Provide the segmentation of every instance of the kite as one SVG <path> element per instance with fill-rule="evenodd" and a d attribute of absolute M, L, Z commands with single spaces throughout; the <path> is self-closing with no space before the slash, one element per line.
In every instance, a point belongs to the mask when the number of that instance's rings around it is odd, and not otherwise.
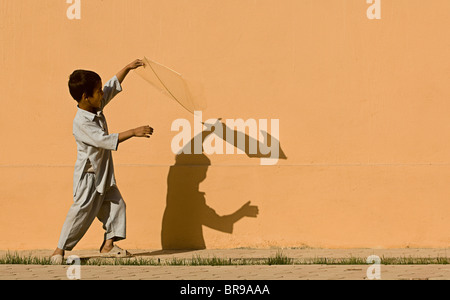
<path fill-rule="evenodd" d="M 206 102 L 203 96 L 202 87 L 192 81 L 189 81 L 180 74 L 173 70 L 156 62 L 150 60 L 144 57 L 143 61 L 145 65 L 141 68 L 136 69 L 135 72 L 154 87 L 172 99 L 178 102 L 183 107 L 194 115 L 194 111 L 201 111 L 206 109 Z"/>

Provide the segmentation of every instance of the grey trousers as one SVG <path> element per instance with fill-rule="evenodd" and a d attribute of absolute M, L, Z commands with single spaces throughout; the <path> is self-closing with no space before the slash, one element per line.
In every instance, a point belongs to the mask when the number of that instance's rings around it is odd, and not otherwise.
<path fill-rule="evenodd" d="M 115 242 L 126 238 L 126 206 L 124 201 L 117 186 L 111 186 L 103 195 L 97 192 L 95 186 L 95 175 L 91 173 L 84 173 L 79 184 L 80 184 L 74 197 L 74 203 L 70 208 L 63 226 L 58 244 L 59 249 L 71 251 L 85 234 L 96 217 L 102 222 L 105 233 L 104 240 L 115 238 Z"/>

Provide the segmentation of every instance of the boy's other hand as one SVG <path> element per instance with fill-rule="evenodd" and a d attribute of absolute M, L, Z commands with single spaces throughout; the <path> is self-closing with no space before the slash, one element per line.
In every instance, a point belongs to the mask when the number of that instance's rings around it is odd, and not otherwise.
<path fill-rule="evenodd" d="M 143 61 L 140 59 L 136 59 L 136 60 L 127 65 L 127 67 L 129 70 L 133 70 L 137 68 L 145 65 Z"/>
<path fill-rule="evenodd" d="M 148 126 L 142 126 L 135 129 L 134 130 L 134 135 L 137 137 L 141 137 L 150 138 L 153 133 L 153 128 L 147 125 Z"/>

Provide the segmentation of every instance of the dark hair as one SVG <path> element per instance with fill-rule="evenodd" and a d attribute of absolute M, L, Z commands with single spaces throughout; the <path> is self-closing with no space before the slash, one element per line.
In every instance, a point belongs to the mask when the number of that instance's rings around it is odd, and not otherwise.
<path fill-rule="evenodd" d="M 87 97 L 93 96 L 94 89 L 101 80 L 100 76 L 96 73 L 92 71 L 80 70 L 76 70 L 70 75 L 68 84 L 70 93 L 73 98 L 78 102 L 82 100 L 82 95 L 85 93 Z"/>

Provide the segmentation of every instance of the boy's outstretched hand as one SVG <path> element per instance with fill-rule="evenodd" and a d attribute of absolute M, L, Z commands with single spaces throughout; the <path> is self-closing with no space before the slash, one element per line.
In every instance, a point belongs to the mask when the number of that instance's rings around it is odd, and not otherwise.
<path fill-rule="evenodd" d="M 153 133 L 153 128 L 147 125 L 148 126 L 137 127 L 139 128 L 134 129 L 134 136 L 137 137 L 143 137 L 150 138 Z"/>
<path fill-rule="evenodd" d="M 135 60 L 129 64 L 127 66 L 128 69 L 133 70 L 139 67 L 144 66 L 145 66 L 145 64 L 141 59 L 137 59 Z"/>
<path fill-rule="evenodd" d="M 141 59 L 137 59 L 127 65 L 120 71 L 116 74 L 116 76 L 119 82 L 122 83 L 126 76 L 128 75 L 129 71 L 133 70 L 137 68 L 145 65 L 143 61 Z"/>

